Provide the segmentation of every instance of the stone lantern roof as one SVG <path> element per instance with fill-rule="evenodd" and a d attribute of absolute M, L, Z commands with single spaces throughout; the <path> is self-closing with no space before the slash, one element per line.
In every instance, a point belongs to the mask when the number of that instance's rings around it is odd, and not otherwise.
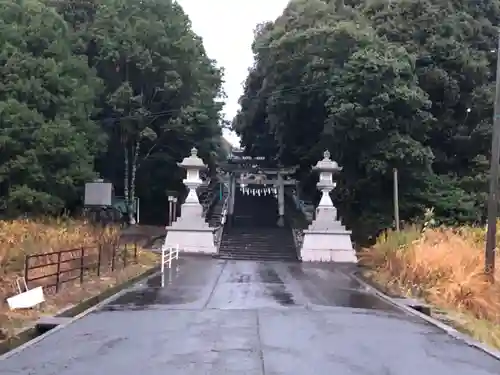
<path fill-rule="evenodd" d="M 207 166 L 204 164 L 202 159 L 198 157 L 198 151 L 194 146 L 191 150 L 191 155 L 188 157 L 184 158 L 182 162 L 177 164 L 179 165 L 178 166 L 188 169 L 199 169 L 197 170 L 205 169 Z"/>
<path fill-rule="evenodd" d="M 318 161 L 316 165 L 313 168 L 313 170 L 328 172 L 337 172 L 342 170 L 342 167 L 339 166 L 337 162 L 331 160 L 330 158 L 331 154 L 327 149 L 323 154 L 324 158 L 322 160 Z"/>

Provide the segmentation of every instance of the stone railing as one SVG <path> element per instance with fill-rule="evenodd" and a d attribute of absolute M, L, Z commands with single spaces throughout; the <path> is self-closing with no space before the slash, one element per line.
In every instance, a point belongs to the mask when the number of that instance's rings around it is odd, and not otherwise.
<path fill-rule="evenodd" d="M 289 206 L 290 210 L 292 207 L 296 212 L 292 213 L 285 208 L 285 214 L 290 219 L 288 219 L 292 228 L 293 237 L 294 243 L 299 259 L 300 259 L 300 252 L 302 245 L 304 236 L 303 231 L 307 226 L 307 224 L 303 218 L 310 222 L 311 220 L 307 212 L 307 205 L 302 201 L 298 197 L 295 192 L 287 191 L 286 196 L 290 199 L 286 200 L 289 202 L 288 205 L 292 205 L 294 206 Z M 302 219 L 297 216 L 303 215 Z"/>
<path fill-rule="evenodd" d="M 304 237 L 303 230 L 304 229 L 292 228 L 293 236 L 295 247 L 297 251 L 298 258 L 300 259 L 300 250 L 302 246 L 303 241 Z"/>
<path fill-rule="evenodd" d="M 223 233 L 224 227 L 226 220 L 228 212 L 228 207 L 229 197 L 229 193 L 225 198 L 222 210 L 221 217 L 221 223 L 218 227 L 214 228 L 214 243 L 216 247 L 217 251 L 219 249 Z"/>
<path fill-rule="evenodd" d="M 203 199 L 200 199 L 200 203 L 204 209 L 202 214 L 205 218 L 207 214 L 217 200 L 217 194 L 214 194 L 214 190 L 218 183 L 216 179 L 207 178 L 199 188 L 197 192 L 199 196 L 203 194 Z"/>
<path fill-rule="evenodd" d="M 301 211 L 309 222 L 311 222 L 314 218 L 314 214 L 315 208 L 313 204 L 312 203 L 301 200 L 295 192 L 293 192 L 289 194 L 293 201 L 297 210 Z"/>

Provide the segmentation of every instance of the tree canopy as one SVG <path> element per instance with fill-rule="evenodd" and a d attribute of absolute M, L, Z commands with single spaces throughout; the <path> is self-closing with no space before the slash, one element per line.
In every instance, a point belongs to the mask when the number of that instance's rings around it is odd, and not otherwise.
<path fill-rule="evenodd" d="M 36 1 L 0 1 L 0 181 L 2 192 L 1 200 L 4 209 L 43 212 L 56 212 L 79 198 L 79 191 L 82 184 L 95 176 L 93 166 L 94 156 L 104 147 L 103 138 L 98 126 L 91 118 L 95 109 L 94 102 L 101 89 L 100 81 L 89 67 L 84 59 L 72 53 L 68 27 L 63 18 L 52 9 Z"/>
<path fill-rule="evenodd" d="M 400 178 L 401 216 L 408 220 L 420 215 L 426 207 L 434 207 L 441 222 L 480 221 L 484 211 L 484 194 L 486 190 L 486 169 L 491 141 L 492 106 L 496 56 L 496 28 L 500 2 L 437 0 L 354 1 L 292 0 L 279 18 L 256 28 L 253 48 L 255 63 L 246 80 L 244 95 L 240 98 L 241 110 L 233 121 L 233 127 L 240 135 L 247 152 L 274 157 L 285 165 L 300 165 L 305 194 L 315 193 L 310 168 L 327 148 L 344 168 L 334 195 L 341 215 L 361 239 L 392 225 L 392 170 L 397 167 Z"/>
<path fill-rule="evenodd" d="M 195 145 L 208 163 L 214 161 L 221 144 L 222 71 L 207 57 L 200 38 L 193 32 L 188 18 L 176 2 L 168 0 L 41 1 L 31 0 L 0 2 L 0 57 L 1 61 L 0 120 L 1 143 L 0 172 L 3 204 L 14 212 L 56 212 L 82 198 L 83 185 L 99 175 L 114 183 L 117 195 L 123 195 L 130 205 L 136 195 L 140 195 L 144 205 L 152 207 L 152 216 L 165 213 L 167 189 L 178 190 L 182 188 L 179 168 L 175 165 Z"/>
<path fill-rule="evenodd" d="M 286 166 L 297 165 L 304 195 L 315 196 L 315 178 L 310 169 L 326 148 L 344 168 L 334 198 L 342 217 L 360 239 L 367 238 L 392 225 L 392 169 L 399 170 L 401 217 L 410 221 L 432 206 L 439 221 L 449 223 L 483 220 L 492 121 L 498 24 L 500 20 L 500 0 L 291 0 L 280 18 L 257 26 L 252 47 L 255 58 L 240 99 L 241 109 L 232 124 L 249 154 L 265 155 Z M 168 191 L 182 190 L 181 173 L 176 164 L 195 145 L 206 162 L 213 166 L 228 149 L 221 138 L 222 81 L 224 72 L 206 54 L 201 39 L 193 32 L 190 21 L 178 3 L 172 0 L 13 0 L 0 2 L 0 204 L 3 214 L 36 213 L 55 213 L 81 205 L 84 183 L 100 177 L 111 181 L 130 207 L 136 196 L 141 196 L 141 206 L 159 222 L 163 222 Z"/>

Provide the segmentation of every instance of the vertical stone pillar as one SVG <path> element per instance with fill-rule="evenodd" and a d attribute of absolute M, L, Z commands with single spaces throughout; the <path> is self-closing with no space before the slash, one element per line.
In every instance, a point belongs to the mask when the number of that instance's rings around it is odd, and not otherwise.
<path fill-rule="evenodd" d="M 329 152 L 325 151 L 323 160 L 319 161 L 313 169 L 320 172 L 320 177 L 316 187 L 323 193 L 319 204 L 316 210 L 316 217 L 307 230 L 304 231 L 304 238 L 301 250 L 301 257 L 302 261 L 326 261 L 348 263 L 357 263 L 357 257 L 352 245 L 351 236 L 351 232 L 346 230 L 337 218 L 337 210 L 334 206 L 329 194 L 334 189 L 336 185 L 333 181 L 333 174 L 342 170 L 335 161 L 331 161 Z"/>
<path fill-rule="evenodd" d="M 231 226 L 233 222 L 234 206 L 235 202 L 236 182 L 236 178 L 234 174 L 235 173 L 230 173 L 229 176 L 229 182 L 228 193 L 229 195 L 227 199 L 228 199 L 228 217 L 227 221 L 230 226 Z"/>
<path fill-rule="evenodd" d="M 278 226 L 282 227 L 285 225 L 284 214 L 285 207 L 284 196 L 284 182 L 283 175 L 280 173 L 277 174 L 278 194 L 278 204 L 279 216 L 277 224 Z"/>
<path fill-rule="evenodd" d="M 230 199 L 229 204 L 230 202 L 229 208 L 229 212 L 231 216 L 234 214 L 235 197 L 236 187 L 236 177 L 233 172 L 230 177 Z"/>
<path fill-rule="evenodd" d="M 177 218 L 177 206 L 178 198 L 174 196 L 173 198 L 172 211 L 172 222 L 175 222 Z"/>
<path fill-rule="evenodd" d="M 195 189 L 200 186 L 202 182 L 200 178 L 199 171 L 206 168 L 203 162 L 197 155 L 197 148 L 191 149 L 191 156 L 186 158 L 178 165 L 186 170 L 186 179 L 183 180 L 184 185 L 190 190 L 185 201 L 182 205 L 180 218 L 167 227 L 167 234 L 165 239 L 164 246 L 171 247 L 179 246 L 180 251 L 189 252 L 213 254 L 217 252 L 214 242 L 213 228 L 209 228 L 202 215 L 203 209 L 200 203 Z"/>
<path fill-rule="evenodd" d="M 167 225 L 171 225 L 171 224 L 173 221 L 173 196 L 169 195 L 168 198 L 168 221 Z"/>

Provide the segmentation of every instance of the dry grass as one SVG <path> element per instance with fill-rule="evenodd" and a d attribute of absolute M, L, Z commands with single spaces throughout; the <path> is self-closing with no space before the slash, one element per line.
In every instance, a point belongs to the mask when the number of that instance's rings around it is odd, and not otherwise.
<path fill-rule="evenodd" d="M 0 221 L 0 269 L 3 273 L 22 269 L 25 255 L 49 252 L 85 246 L 94 246 L 101 243 L 107 243 L 117 240 L 119 233 L 117 228 L 109 227 L 106 229 L 98 228 L 89 224 L 88 222 L 65 219 L 57 219 L 33 220 L 25 219 L 27 220 L 4 221 Z"/>
<path fill-rule="evenodd" d="M 500 272 L 498 268 L 495 275 L 498 282 L 492 285 L 483 274 L 484 264 L 484 239 L 485 233 L 482 228 L 449 228 L 427 229 L 422 233 L 418 227 L 411 227 L 399 233 L 389 232 L 380 237 L 375 246 L 362 252 L 360 258 L 362 264 L 369 267 L 377 281 L 382 282 L 392 290 L 396 289 L 405 294 L 419 297 L 436 306 L 459 314 L 462 328 L 477 337 L 495 346 L 500 348 Z"/>
<path fill-rule="evenodd" d="M 79 249 L 71 253 L 64 254 L 64 260 L 80 257 L 80 247 L 86 247 L 86 255 L 92 256 L 96 254 L 100 244 L 108 251 L 112 245 L 118 243 L 119 233 L 117 228 L 109 227 L 105 229 L 92 226 L 88 222 L 64 219 L 0 221 L 0 297 L 4 298 L 14 290 L 14 284 L 17 277 L 23 276 L 25 256 L 71 249 Z M 57 261 L 54 256 L 48 256 L 34 259 L 32 265 Z M 45 273 L 54 273 L 55 269 L 47 268 L 36 270 L 32 277 L 41 276 Z M 64 267 L 71 268 L 71 263 L 64 263 Z"/>
<path fill-rule="evenodd" d="M 64 285 L 59 293 L 46 296 L 46 302 L 42 304 L 39 308 L 33 309 L 9 311 L 6 305 L 0 307 L 0 343 L 7 338 L 13 336 L 24 327 L 28 326 L 34 322 L 40 317 L 46 315 L 53 315 L 62 310 L 78 304 L 86 299 L 99 294 L 134 277 L 139 275 L 146 271 L 158 263 L 158 255 L 147 251 L 139 250 L 138 255 L 138 264 L 132 264 L 126 268 L 121 268 L 114 271 L 108 270 L 102 273 L 100 277 L 94 276 L 88 279 L 81 285 L 77 282 L 72 284 L 70 283 Z"/>
<path fill-rule="evenodd" d="M 52 313 L 68 305 L 101 292 L 109 287 L 141 273 L 146 269 L 154 265 L 157 261 L 156 257 L 150 253 L 138 250 L 138 263 L 133 265 L 132 251 L 128 251 L 128 267 L 124 268 L 123 259 L 123 243 L 115 257 L 116 268 L 113 272 L 109 266 L 113 251 L 119 243 L 120 232 L 118 228 L 110 227 L 105 229 L 93 226 L 87 222 L 67 219 L 55 219 L 0 221 L 0 337 L 11 334 L 17 328 L 45 313 Z M 60 293 L 55 294 L 48 290 L 47 302 L 40 310 L 9 311 L 5 299 L 15 293 L 15 282 L 18 277 L 24 276 L 24 262 L 27 255 L 41 254 L 63 250 L 76 249 L 63 255 L 61 259 L 69 261 L 60 266 L 62 270 L 75 267 L 75 262 L 80 262 L 82 246 L 85 250 L 85 264 L 90 265 L 96 263 L 99 246 L 101 250 L 102 264 L 100 278 L 91 266 L 86 272 L 83 285 L 79 284 L 78 280 L 64 284 Z M 53 266 L 30 271 L 30 278 L 52 274 L 56 271 Z M 32 265 L 49 263 L 55 261 L 56 255 L 32 259 Z M 32 284 L 46 285 L 54 280 L 48 278 Z M 65 277 L 70 278 L 75 277 L 74 273 L 68 272 Z"/>

